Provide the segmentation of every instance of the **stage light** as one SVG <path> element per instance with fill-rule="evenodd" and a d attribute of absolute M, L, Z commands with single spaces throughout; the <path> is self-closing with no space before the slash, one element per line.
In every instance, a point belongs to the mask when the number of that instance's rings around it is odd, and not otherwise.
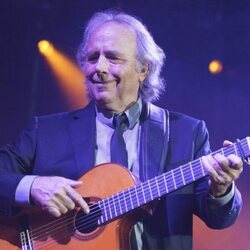
<path fill-rule="evenodd" d="M 58 85 L 68 103 L 69 109 L 76 109 L 80 108 L 84 106 L 88 103 L 88 100 L 84 83 L 84 76 L 76 63 L 71 59 L 58 50 L 52 43 L 46 40 L 43 40 L 38 43 L 38 47 L 40 52 L 43 56 L 50 67 L 53 73 L 57 80 Z"/>
<path fill-rule="evenodd" d="M 41 53 L 45 55 L 50 55 L 53 51 L 54 50 L 53 46 L 49 41 L 45 40 L 42 40 L 38 42 L 38 46 L 40 53 Z"/>
<path fill-rule="evenodd" d="M 222 62 L 218 60 L 212 60 L 209 64 L 208 68 L 210 73 L 213 74 L 218 74 L 222 72 L 223 68 Z"/>

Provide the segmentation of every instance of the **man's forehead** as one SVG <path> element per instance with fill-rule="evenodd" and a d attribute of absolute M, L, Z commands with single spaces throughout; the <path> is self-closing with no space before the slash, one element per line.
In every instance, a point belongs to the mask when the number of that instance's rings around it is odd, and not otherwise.
<path fill-rule="evenodd" d="M 116 51 L 116 46 L 120 47 L 121 50 L 124 46 L 125 47 L 135 48 L 136 44 L 136 36 L 134 31 L 125 25 L 113 22 L 109 22 L 100 26 L 92 32 L 89 39 L 87 43 L 87 50 L 91 50 L 96 49 L 100 46 L 104 46 L 112 47 L 112 50 Z"/>
<path fill-rule="evenodd" d="M 120 41 L 118 40 L 130 39 L 132 43 L 135 38 L 136 40 L 136 36 L 134 30 L 133 30 L 126 25 L 114 22 L 108 22 L 101 25 L 92 31 L 92 33 L 89 40 L 91 40 L 91 42 L 94 42 L 96 40 L 101 40 L 105 41 L 106 40 L 111 40 L 109 39 Z"/>

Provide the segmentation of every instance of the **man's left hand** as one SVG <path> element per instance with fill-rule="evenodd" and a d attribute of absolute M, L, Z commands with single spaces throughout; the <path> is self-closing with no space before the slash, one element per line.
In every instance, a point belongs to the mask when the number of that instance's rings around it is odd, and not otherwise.
<path fill-rule="evenodd" d="M 217 154 L 213 156 L 211 154 L 206 156 L 202 157 L 202 162 L 210 178 L 209 184 L 210 186 L 210 190 L 211 194 L 215 197 L 219 197 L 224 195 L 225 193 L 226 195 L 227 190 L 234 180 L 236 180 L 240 175 L 243 170 L 243 163 L 241 159 L 237 156 L 233 154 L 232 154 L 228 156 L 224 156 L 221 154 Z M 228 141 L 224 141 L 223 146 L 224 147 L 231 145 L 232 143 Z"/>

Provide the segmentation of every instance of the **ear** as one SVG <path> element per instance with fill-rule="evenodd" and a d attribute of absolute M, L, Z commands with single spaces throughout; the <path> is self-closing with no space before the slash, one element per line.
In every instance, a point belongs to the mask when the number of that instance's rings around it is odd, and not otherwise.
<path fill-rule="evenodd" d="M 139 73 L 139 78 L 140 82 L 144 81 L 148 75 L 150 71 L 150 67 L 148 63 L 147 63 L 143 65 Z"/>

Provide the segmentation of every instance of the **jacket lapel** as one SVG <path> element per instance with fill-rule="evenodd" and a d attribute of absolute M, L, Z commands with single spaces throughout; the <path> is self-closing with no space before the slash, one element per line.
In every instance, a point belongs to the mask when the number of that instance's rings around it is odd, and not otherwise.
<path fill-rule="evenodd" d="M 148 104 L 144 103 L 144 106 L 141 121 L 141 127 L 140 150 L 140 176 L 141 182 L 152 178 L 160 174 L 164 171 L 166 160 L 168 148 L 169 136 L 169 118 L 168 111 L 160 108 L 152 104 L 148 103 Z"/>
<path fill-rule="evenodd" d="M 94 166 L 95 158 L 96 131 L 95 116 L 95 112 L 94 103 L 91 103 L 83 109 L 72 113 L 72 116 L 69 123 L 69 131 L 71 136 L 73 148 L 77 169 L 78 169 L 79 177 L 87 171 Z"/>

